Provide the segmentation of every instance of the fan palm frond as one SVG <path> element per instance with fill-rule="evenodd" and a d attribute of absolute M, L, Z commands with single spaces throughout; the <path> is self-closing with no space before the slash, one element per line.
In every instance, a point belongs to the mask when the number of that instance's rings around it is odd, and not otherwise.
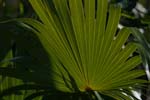
<path fill-rule="evenodd" d="M 130 91 L 129 87 L 135 87 L 147 81 L 139 79 L 137 78 L 145 74 L 143 70 L 137 70 L 134 68 L 142 62 L 140 56 L 130 56 L 137 48 L 136 44 L 129 42 L 123 49 L 122 47 L 126 42 L 131 32 L 129 28 L 124 28 L 116 34 L 117 28 L 121 13 L 120 7 L 113 5 L 108 6 L 107 0 L 54 0 L 50 1 L 46 0 L 29 0 L 32 6 L 38 15 L 41 21 L 38 21 L 33 19 L 25 18 L 17 21 L 24 23 L 23 25 L 28 27 L 38 36 L 44 47 L 48 53 L 51 60 L 52 64 L 51 68 L 52 72 L 53 83 L 55 84 L 55 88 L 61 91 L 66 92 L 71 92 L 83 91 L 81 92 L 90 91 L 97 91 L 102 94 L 110 96 L 120 100 L 122 98 L 128 99 L 131 98 L 126 96 L 128 95 L 118 91 L 120 91 L 125 89 Z"/>

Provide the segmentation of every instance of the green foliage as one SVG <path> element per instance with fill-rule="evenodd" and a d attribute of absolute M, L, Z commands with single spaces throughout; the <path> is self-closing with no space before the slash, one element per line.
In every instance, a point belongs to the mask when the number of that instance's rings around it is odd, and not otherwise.
<path fill-rule="evenodd" d="M 135 56 L 131 56 L 133 52 L 135 52 L 137 48 L 136 44 L 130 42 L 125 45 L 125 48 L 122 48 L 131 33 L 132 32 L 130 28 L 124 28 L 117 33 L 117 28 L 119 20 L 121 15 L 121 10 L 119 6 L 113 5 L 108 6 L 107 0 L 87 0 L 55 0 L 51 1 L 45 0 L 29 0 L 32 6 L 38 15 L 41 21 L 38 21 L 34 19 L 28 18 L 16 19 L 21 25 L 30 29 L 37 35 L 48 54 L 49 60 L 50 58 L 51 65 L 47 67 L 39 66 L 33 70 L 26 71 L 24 72 L 20 70 L 14 69 L 1 68 L 0 71 L 4 76 L 4 74 L 25 80 L 29 82 L 33 82 L 33 85 L 27 84 L 33 90 L 39 87 L 42 87 L 38 91 L 26 98 L 33 98 L 37 96 L 43 95 L 43 100 L 47 100 L 49 98 L 54 98 L 59 100 L 58 94 L 62 95 L 63 98 L 67 97 L 68 100 L 72 99 L 78 100 L 82 99 L 84 100 L 93 99 L 97 99 L 101 100 L 100 95 L 106 95 L 118 100 L 132 100 L 132 98 L 135 98 L 130 91 L 132 86 L 134 88 L 141 87 L 143 83 L 146 83 L 146 80 L 138 79 L 141 76 L 145 75 L 145 71 L 135 69 L 137 65 L 141 64 L 141 59 L 139 55 Z M 21 87 L 19 89 L 21 90 L 27 88 Z M 36 86 L 36 88 L 32 87 Z M 63 95 L 68 94 L 65 96 Z"/>
<path fill-rule="evenodd" d="M 145 71 L 147 72 L 147 77 L 149 81 L 150 79 L 150 74 L 149 70 L 150 60 L 150 51 L 149 53 L 150 50 L 149 43 L 145 37 L 144 36 L 144 35 L 139 32 L 138 29 L 133 29 L 132 32 L 133 30 L 133 34 L 135 38 L 136 45 L 138 46 L 142 57 L 143 63 L 145 67 Z"/>
<path fill-rule="evenodd" d="M 5 76 L 0 76 L 0 89 L 1 93 L 2 91 L 11 87 L 14 86 L 21 84 L 22 84 L 22 81 L 14 78 L 12 78 Z M 13 63 L 8 61 L 11 59 L 12 59 L 12 50 L 10 50 L 4 59 L 0 64 L 0 66 L 5 67 L 3 68 L 8 67 L 14 67 Z M 6 100 L 19 100 L 23 99 L 23 95 L 16 97 L 15 94 L 10 95 L 12 96 L 7 96 L 3 99 Z"/>

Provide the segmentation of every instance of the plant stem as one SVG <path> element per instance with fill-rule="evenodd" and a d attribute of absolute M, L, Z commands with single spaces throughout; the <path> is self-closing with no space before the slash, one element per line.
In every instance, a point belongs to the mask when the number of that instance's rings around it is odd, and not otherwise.
<path fill-rule="evenodd" d="M 97 91 L 94 91 L 95 97 L 96 95 L 97 100 L 103 100 L 103 99 Z"/>

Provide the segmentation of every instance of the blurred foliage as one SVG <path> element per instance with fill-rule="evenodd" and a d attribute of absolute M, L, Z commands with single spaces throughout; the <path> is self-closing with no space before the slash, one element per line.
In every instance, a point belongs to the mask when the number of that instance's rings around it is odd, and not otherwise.
<path fill-rule="evenodd" d="M 0 16 L 1 20 L 4 19 L 12 18 L 23 17 L 36 17 L 36 16 L 33 10 L 28 1 L 29 0 L 0 0 L 0 9 L 1 7 L 0 12 Z"/>
<path fill-rule="evenodd" d="M 0 34 L 1 32 L 0 41 L 0 67 L 3 68 L 4 66 L 8 67 L 9 70 L 10 68 L 10 72 L 6 73 L 0 73 L 4 75 L 0 77 L 0 91 L 5 89 L 4 95 L 9 95 L 4 98 L 4 100 L 23 100 L 23 98 L 31 98 L 27 96 L 29 95 L 27 94 L 33 93 L 40 92 L 35 89 L 27 88 L 31 86 L 30 85 L 34 80 L 31 79 L 35 78 L 35 82 L 37 78 L 40 79 L 40 76 L 43 81 L 46 77 L 41 77 L 40 74 L 31 74 L 30 71 L 38 68 L 38 66 L 42 66 L 46 68 L 49 64 L 49 60 L 45 51 L 39 41 L 37 37 L 31 32 L 19 27 L 16 23 L 12 22 L 11 23 L 1 24 L 0 25 Z M 24 17 L 36 17 L 35 13 L 34 13 L 32 8 L 27 0 L 0 0 L 0 20 L 4 20 L 8 19 Z M 21 85 L 25 85 L 26 86 L 22 86 L 21 90 L 18 90 L 18 88 L 8 90 L 10 87 L 19 86 Z M 35 72 L 37 73 L 42 73 L 46 75 L 45 70 L 40 69 Z M 15 75 L 15 73 L 12 69 L 16 69 L 21 72 L 20 73 L 20 74 Z M 13 77 L 17 77 L 15 78 L 7 77 L 5 76 L 9 76 L 9 73 L 14 73 Z M 22 79 L 26 74 L 28 75 L 28 79 L 24 78 L 23 80 L 19 80 L 20 78 Z M 31 78 L 30 82 L 26 81 L 30 78 Z M 35 99 L 33 100 L 42 100 L 39 98 Z M 23 90 L 28 90 L 28 92 L 27 92 Z M 12 56 L 7 56 L 7 55 L 11 55 Z M 15 95 L 14 94 L 19 96 L 13 96 Z M 11 63 L 11 65 L 7 64 Z M 35 75 L 39 75 L 39 76 L 35 76 Z"/>

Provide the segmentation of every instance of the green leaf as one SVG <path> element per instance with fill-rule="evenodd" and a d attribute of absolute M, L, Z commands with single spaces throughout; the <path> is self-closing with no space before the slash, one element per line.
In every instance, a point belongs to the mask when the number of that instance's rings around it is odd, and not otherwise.
<path fill-rule="evenodd" d="M 121 9 L 119 6 L 113 5 L 108 6 L 107 0 L 54 0 L 49 4 L 48 0 L 30 0 L 31 5 L 39 16 L 41 21 L 36 20 L 27 18 L 20 19 L 16 20 L 21 23 L 21 25 L 30 29 L 37 35 L 48 54 L 52 64 L 51 63 L 50 69 L 52 76 L 54 88 L 60 91 L 74 93 L 74 92 L 98 91 L 103 94 L 114 97 L 115 98 L 121 100 L 122 98 L 127 99 L 131 98 L 119 92 L 113 93 L 110 91 L 115 90 L 126 89 L 130 87 L 136 85 L 141 86 L 141 84 L 146 83 L 146 81 L 137 79 L 139 77 L 145 74 L 143 70 L 139 70 L 133 69 L 142 62 L 139 56 L 132 57 L 132 53 L 136 51 L 137 47 L 134 43 L 127 43 L 124 49 L 122 47 L 126 42 L 131 32 L 131 30 L 127 28 L 122 29 L 117 35 L 116 32 L 118 24 L 121 14 Z"/>

